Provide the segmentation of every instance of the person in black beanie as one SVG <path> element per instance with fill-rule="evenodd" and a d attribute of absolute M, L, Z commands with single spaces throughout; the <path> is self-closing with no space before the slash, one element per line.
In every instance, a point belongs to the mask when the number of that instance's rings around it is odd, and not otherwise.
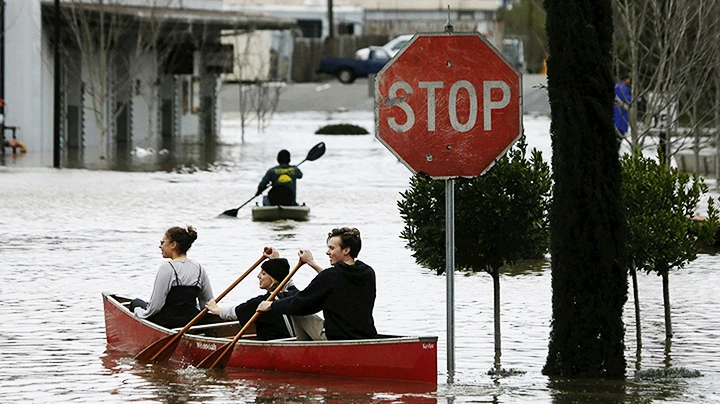
<path fill-rule="evenodd" d="M 303 177 L 302 171 L 296 165 L 290 165 L 290 152 L 283 149 L 278 153 L 277 158 L 278 165 L 269 169 L 264 176 L 258 185 L 255 197 L 259 195 L 269 186 L 273 186 L 263 199 L 263 206 L 270 206 L 278 205 L 289 206 L 297 206 L 296 197 L 296 182 Z"/>
<path fill-rule="evenodd" d="M 270 302 L 261 302 L 256 310 L 266 313 L 290 315 L 299 340 L 348 340 L 377 338 L 372 312 L 376 296 L 376 280 L 373 268 L 361 261 L 356 259 L 361 247 L 360 233 L 357 228 L 334 228 L 328 235 L 327 244 L 331 267 L 324 269 L 317 264 L 308 250 L 300 250 L 298 254 L 301 260 L 317 271 L 317 275 L 306 288 L 291 296 Z M 324 321 L 314 314 L 323 311 Z"/>
<path fill-rule="evenodd" d="M 283 258 L 270 258 L 261 265 L 261 271 L 258 275 L 259 287 L 267 291 L 264 295 L 257 296 L 235 307 L 228 307 L 222 308 L 217 305 L 214 299 L 208 302 L 205 307 L 211 312 L 226 320 L 238 320 L 242 327 L 255 314 L 258 304 L 268 298 L 275 289 L 289 273 L 289 262 Z M 264 313 L 255 320 L 257 340 L 269 340 L 287 338 L 295 336 L 291 323 L 287 316 L 277 313 Z M 299 291 L 295 286 L 288 284 L 283 291 L 278 294 L 278 298 L 293 295 Z"/>

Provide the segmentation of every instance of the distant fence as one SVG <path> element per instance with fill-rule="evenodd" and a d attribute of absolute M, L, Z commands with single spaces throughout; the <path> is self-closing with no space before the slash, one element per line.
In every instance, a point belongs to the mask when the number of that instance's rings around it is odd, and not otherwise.
<path fill-rule="evenodd" d="M 380 35 L 358 36 L 345 35 L 332 38 L 320 39 L 322 38 L 295 38 L 294 43 L 292 70 L 291 77 L 293 82 L 311 82 L 319 80 L 326 76 L 316 74 L 320 61 L 323 56 L 329 56 L 349 58 L 355 58 L 355 50 L 365 47 L 375 45 L 379 46 L 387 43 L 389 39 L 387 35 Z"/>

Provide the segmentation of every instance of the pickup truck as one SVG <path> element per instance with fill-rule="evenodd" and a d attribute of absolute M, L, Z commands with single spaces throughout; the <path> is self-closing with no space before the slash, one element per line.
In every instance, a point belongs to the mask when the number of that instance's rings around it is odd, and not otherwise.
<path fill-rule="evenodd" d="M 366 77 L 372 74 L 377 74 L 391 58 L 387 51 L 381 47 L 371 47 L 368 60 L 361 60 L 345 58 L 329 57 L 322 57 L 320 66 L 316 73 L 324 73 L 336 76 L 340 82 L 347 84 L 354 82 L 357 77 Z"/>

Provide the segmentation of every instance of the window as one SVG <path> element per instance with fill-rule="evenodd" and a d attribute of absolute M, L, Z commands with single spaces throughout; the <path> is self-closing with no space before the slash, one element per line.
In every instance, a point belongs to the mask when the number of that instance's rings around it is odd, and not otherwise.
<path fill-rule="evenodd" d="M 298 19 L 298 26 L 302 32 L 302 37 L 313 38 L 321 38 L 322 34 L 322 20 L 302 20 Z"/>
<path fill-rule="evenodd" d="M 340 35 L 353 35 L 354 33 L 354 24 L 345 22 L 341 22 L 337 24 L 337 33 Z"/>

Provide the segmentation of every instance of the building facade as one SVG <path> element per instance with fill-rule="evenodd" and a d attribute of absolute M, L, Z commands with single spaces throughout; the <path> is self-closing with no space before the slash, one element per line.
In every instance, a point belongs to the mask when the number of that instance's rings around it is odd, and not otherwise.
<path fill-rule="evenodd" d="M 169 150 L 182 143 L 202 144 L 214 141 L 219 131 L 219 104 L 217 95 L 221 74 L 233 71 L 233 45 L 221 43 L 222 31 L 233 30 L 290 30 L 296 26 L 295 20 L 256 14 L 225 11 L 221 0 L 63 0 L 61 4 L 59 42 L 54 36 L 56 20 L 54 2 L 37 0 L 5 0 L 3 47 L 6 62 L 3 73 L 4 127 L 17 127 L 16 136 L 28 148 L 23 164 L 31 166 L 52 166 L 54 162 L 54 47 L 59 43 L 61 65 L 60 78 L 60 141 L 63 166 L 106 168 L 110 160 L 138 149 Z"/>
<path fill-rule="evenodd" d="M 456 31 L 479 31 L 495 44 L 500 44 L 502 40 L 501 26 L 496 17 L 497 10 L 504 4 L 501 0 L 333 0 L 333 20 L 335 33 L 341 35 L 385 35 L 389 37 L 420 32 L 441 32 L 449 17 Z M 329 35 L 328 12 L 328 0 L 224 0 L 227 8 L 241 10 L 261 10 L 272 15 L 293 15 L 298 21 L 298 27 L 306 38 L 325 38 Z"/>

